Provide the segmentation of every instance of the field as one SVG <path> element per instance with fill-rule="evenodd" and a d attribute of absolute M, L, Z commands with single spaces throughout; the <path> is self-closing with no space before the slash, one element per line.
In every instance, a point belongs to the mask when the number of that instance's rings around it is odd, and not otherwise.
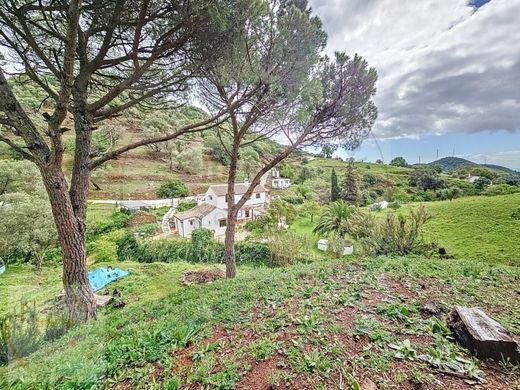
<path fill-rule="evenodd" d="M 9 367 L 0 369 L 0 387 L 16 389 L 85 389 L 90 388 L 133 389 L 170 389 L 193 388 L 218 389 L 274 389 L 359 388 L 370 380 L 380 388 L 417 389 L 454 389 L 473 388 L 475 383 L 489 389 L 512 389 L 520 385 L 518 374 L 507 364 L 501 367 L 477 361 L 450 340 L 444 322 L 446 311 L 455 304 L 478 305 L 499 320 L 515 334 L 520 336 L 520 308 L 516 303 L 517 292 L 510 288 L 520 277 L 520 268 L 456 260 L 448 261 L 417 258 L 380 258 L 345 261 L 321 261 L 282 268 L 240 268 L 237 279 L 199 286 L 181 287 L 177 280 L 182 270 L 193 267 L 187 264 L 117 264 L 133 271 L 131 275 L 116 283 L 129 304 L 123 309 L 105 309 L 99 320 L 72 331 L 60 340 L 46 345 L 27 359 L 20 359 Z M 421 312 L 427 299 L 439 303 L 442 311 L 438 319 Z"/>
<path fill-rule="evenodd" d="M 456 258 L 514 265 L 520 266 L 520 220 L 513 219 L 511 215 L 520 205 L 520 194 L 488 197 L 469 197 L 446 201 L 430 202 L 424 203 L 432 217 L 425 227 L 425 237 L 427 241 L 434 242 L 447 249 L 448 253 Z M 317 217 L 312 224 L 309 217 L 301 217 L 290 227 L 297 232 L 306 235 L 315 241 L 318 238 L 311 233 L 317 222 Z M 396 211 L 390 210 L 376 214 L 382 216 L 387 212 L 394 212 L 406 214 L 412 208 L 419 207 L 418 203 L 405 205 Z"/>
<path fill-rule="evenodd" d="M 425 232 L 427 238 L 446 248 L 448 252 L 458 258 L 516 265 L 520 265 L 520 220 L 515 220 L 511 216 L 514 210 L 520 207 L 520 194 L 513 194 L 504 196 L 459 198 L 452 201 L 429 202 L 425 203 L 432 216 L 432 220 L 426 225 Z M 404 210 L 418 205 L 408 205 L 400 210 Z"/>

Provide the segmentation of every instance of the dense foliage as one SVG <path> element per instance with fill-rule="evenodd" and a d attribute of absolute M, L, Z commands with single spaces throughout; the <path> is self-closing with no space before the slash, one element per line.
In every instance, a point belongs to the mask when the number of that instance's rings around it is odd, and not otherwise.
<path fill-rule="evenodd" d="M 172 179 L 166 183 L 162 184 L 157 191 L 157 196 L 161 198 L 176 198 L 189 196 L 189 191 L 185 184 L 181 180 L 177 179 Z"/>

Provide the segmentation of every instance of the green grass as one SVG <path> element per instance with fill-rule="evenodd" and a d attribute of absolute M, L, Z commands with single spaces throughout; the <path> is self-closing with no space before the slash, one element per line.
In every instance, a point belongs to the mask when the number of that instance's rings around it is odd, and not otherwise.
<path fill-rule="evenodd" d="M 447 249 L 448 253 L 460 258 L 497 263 L 520 265 L 520 220 L 512 219 L 511 214 L 520 206 L 520 194 L 487 197 L 486 196 L 461 198 L 450 201 L 431 202 L 425 203 L 433 218 L 425 227 L 425 233 L 427 238 L 434 241 L 439 245 Z M 418 205 L 412 204 L 401 208 L 400 212 Z"/>
<path fill-rule="evenodd" d="M 367 375 L 381 388 L 411 387 L 414 381 L 430 381 L 437 368 L 447 370 L 455 366 L 468 377 L 477 380 L 493 375 L 495 383 L 515 383 L 515 377 L 488 369 L 486 365 L 473 359 L 462 349 L 445 337 L 444 315 L 437 319 L 423 317 L 419 312 L 425 300 L 434 299 L 447 307 L 457 304 L 482 307 L 516 335 L 520 335 L 520 310 L 514 298 L 515 293 L 510 287 L 520 276 L 520 268 L 458 260 L 446 261 L 416 257 L 400 258 L 381 257 L 353 262 L 323 261 L 275 269 L 240 267 L 237 279 L 218 281 L 210 285 L 182 286 L 176 281 L 181 271 L 195 266 L 187 264 L 116 264 L 132 270 L 131 275 L 116 282 L 129 304 L 123 309 L 103 309 L 98 320 L 75 329 L 58 341 L 48 343 L 28 358 L 20 360 L 0 369 L 0 388 L 25 389 L 65 389 L 126 388 L 145 389 L 203 387 L 209 389 L 248 388 L 242 382 L 255 375 L 256 364 L 266 364 L 271 368 L 262 379 L 279 383 L 279 388 L 335 388 L 341 379 L 351 386 Z M 437 376 L 440 383 L 447 386 L 447 377 Z M 461 378 L 458 385 L 466 386 Z"/>
<path fill-rule="evenodd" d="M 62 292 L 61 266 L 57 265 L 49 266 L 44 266 L 40 273 L 36 272 L 33 266 L 25 264 L 9 265 L 4 274 L 0 276 L 0 317 L 18 308 L 22 299 L 30 303 L 34 302 L 39 310 L 44 310 L 53 304 L 55 296 Z M 161 263 L 145 264 L 134 262 L 121 262 L 113 261 L 108 263 L 97 263 L 90 266 L 89 270 L 107 266 L 118 267 L 130 271 L 131 275 L 125 280 L 121 279 L 109 285 L 110 289 L 117 288 L 122 291 L 124 300 L 130 305 L 137 303 L 141 304 L 145 301 L 157 299 L 171 293 L 180 287 L 178 280 L 182 272 L 188 269 L 195 269 L 203 266 L 180 262 L 168 264 Z"/>

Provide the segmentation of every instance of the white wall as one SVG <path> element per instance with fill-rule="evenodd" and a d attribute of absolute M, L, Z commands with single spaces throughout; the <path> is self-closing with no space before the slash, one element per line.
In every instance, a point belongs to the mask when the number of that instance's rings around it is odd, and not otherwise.
<path fill-rule="evenodd" d="M 181 221 L 177 219 L 175 220 L 176 224 L 177 233 L 183 237 L 187 237 L 191 235 L 192 230 L 196 228 L 201 227 L 200 224 L 199 219 L 195 218 L 190 219 Z"/>
<path fill-rule="evenodd" d="M 211 188 L 206 192 L 206 202 L 216 206 L 217 208 L 222 209 L 227 209 L 227 204 L 225 196 L 217 196 Z M 261 192 L 259 198 L 256 197 L 258 193 L 253 193 L 250 199 L 246 202 L 244 206 L 251 206 L 255 207 L 262 205 L 267 202 L 267 192 Z M 242 195 L 235 195 L 235 204 L 241 199 Z"/>
<path fill-rule="evenodd" d="M 224 210 L 220 209 L 215 209 L 206 216 L 202 218 L 202 223 L 201 227 L 206 228 L 215 232 L 215 236 L 221 236 L 225 234 L 226 226 L 220 228 L 219 221 L 221 219 L 226 219 L 227 214 Z"/>

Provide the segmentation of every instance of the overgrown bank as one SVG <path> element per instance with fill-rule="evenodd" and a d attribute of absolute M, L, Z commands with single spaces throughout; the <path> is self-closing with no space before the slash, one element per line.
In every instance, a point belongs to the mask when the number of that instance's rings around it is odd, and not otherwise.
<path fill-rule="evenodd" d="M 421 309 L 426 300 L 437 301 L 443 310 L 457 304 L 481 307 L 502 323 L 518 337 L 520 312 L 511 286 L 520 279 L 520 269 L 513 267 L 454 260 L 435 260 L 416 257 L 381 257 L 353 262 L 323 261 L 280 268 L 242 268 L 238 278 L 201 286 L 177 287 L 171 295 L 152 302 L 135 294 L 136 303 L 116 312 L 109 311 L 98 321 L 74 330 L 58 341 L 49 344 L 26 360 L 15 362 L 9 367 L 0 369 L 0 387 L 17 389 L 160 388 L 176 389 L 191 385 L 209 388 L 303 388 L 320 386 L 333 389 L 341 382 L 352 386 L 368 378 L 381 387 L 413 388 L 422 382 L 428 388 L 471 388 L 467 381 L 479 383 L 494 389 L 510 389 L 519 385 L 517 373 L 506 364 L 497 371 L 472 358 L 447 337 L 444 310 L 436 317 L 423 316 Z M 118 286 L 124 294 L 135 293 L 140 287 L 129 278 L 120 281 Z M 156 263 L 139 266 L 151 267 L 162 273 L 177 265 Z M 440 373 L 455 370 L 460 376 Z M 171 284 L 179 286 L 172 273 Z"/>

